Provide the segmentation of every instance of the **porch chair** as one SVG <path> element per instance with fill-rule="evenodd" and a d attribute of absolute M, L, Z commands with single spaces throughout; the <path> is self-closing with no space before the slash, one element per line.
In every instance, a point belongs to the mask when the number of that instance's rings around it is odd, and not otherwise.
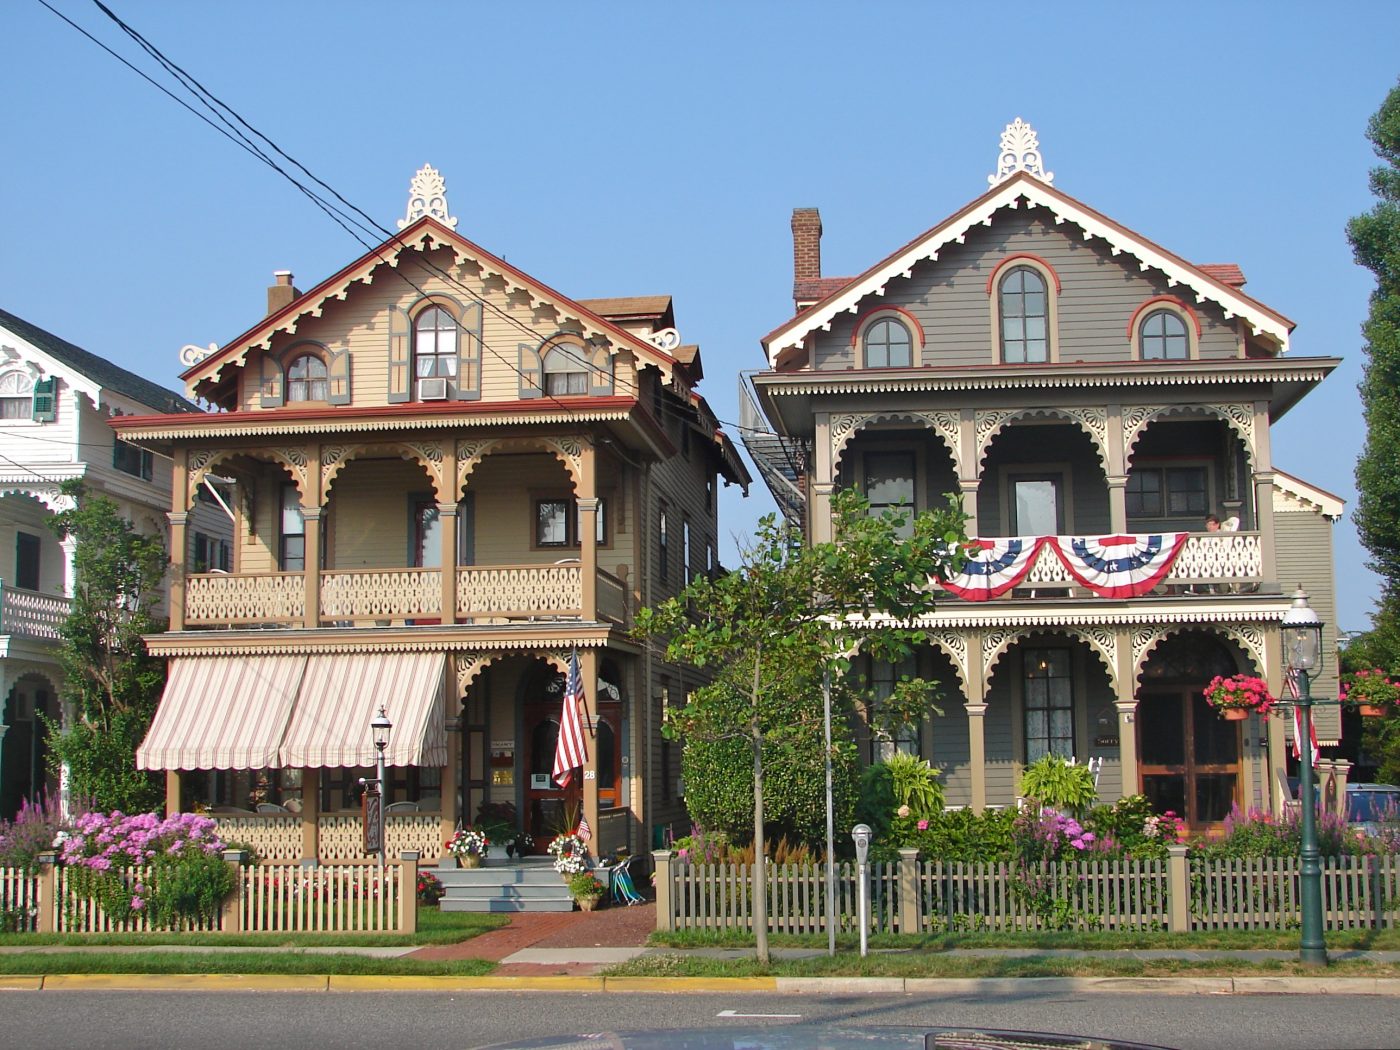
<path fill-rule="evenodd" d="M 628 857 L 621 860 L 610 869 L 610 881 L 612 888 L 612 896 L 614 903 L 628 905 L 644 904 L 645 900 L 637 892 L 628 870 L 632 859 Z"/>

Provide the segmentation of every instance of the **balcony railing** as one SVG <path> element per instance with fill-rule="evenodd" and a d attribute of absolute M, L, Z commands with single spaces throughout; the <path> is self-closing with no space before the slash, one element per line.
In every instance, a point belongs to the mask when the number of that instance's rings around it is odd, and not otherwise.
<path fill-rule="evenodd" d="M 584 618 L 582 568 L 576 563 L 549 565 L 470 566 L 457 569 L 456 619 L 462 622 L 569 619 Z M 320 575 L 320 624 L 336 626 L 384 626 L 442 619 L 442 575 L 439 569 L 395 569 L 323 570 Z M 185 623 L 190 626 L 299 625 L 305 623 L 305 579 L 303 573 L 256 573 L 252 574 L 198 574 L 186 576 Z M 621 626 L 628 624 L 629 604 L 626 583 L 599 569 L 596 588 L 596 617 Z"/>
<path fill-rule="evenodd" d="M 44 594 L 7 585 L 0 581 L 0 635 L 43 640 L 59 640 L 61 625 L 70 613 L 71 603 L 69 598 Z"/>
<path fill-rule="evenodd" d="M 1221 594 L 1252 592 L 1263 582 L 1263 562 L 1261 538 L 1259 532 L 1216 532 L 1189 535 L 1166 574 L 1148 594 L 1155 596 Z M 1048 542 L 1039 547 L 1024 576 L 996 601 L 1093 596 L 1093 592 L 1072 575 Z"/>

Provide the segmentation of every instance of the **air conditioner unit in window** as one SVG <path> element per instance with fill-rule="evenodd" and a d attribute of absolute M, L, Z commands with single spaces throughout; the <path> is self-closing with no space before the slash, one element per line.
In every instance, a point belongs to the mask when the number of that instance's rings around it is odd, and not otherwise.
<path fill-rule="evenodd" d="M 422 401 L 435 400 L 445 400 L 448 396 L 448 380 L 443 377 L 438 378 L 421 378 L 417 380 L 417 398 Z"/>

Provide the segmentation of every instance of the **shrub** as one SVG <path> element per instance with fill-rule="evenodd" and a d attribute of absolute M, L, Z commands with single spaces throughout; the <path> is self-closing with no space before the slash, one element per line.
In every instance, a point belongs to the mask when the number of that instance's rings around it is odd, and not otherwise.
<path fill-rule="evenodd" d="M 1093 775 L 1087 767 L 1053 754 L 1046 754 L 1026 767 L 1020 782 L 1019 794 L 1060 811 L 1083 812 L 1091 805 L 1097 796 Z"/>
<path fill-rule="evenodd" d="M 420 871 L 417 879 L 416 894 L 418 903 L 427 906 L 436 905 L 443 898 L 445 891 L 441 882 L 432 872 Z"/>
<path fill-rule="evenodd" d="M 1013 854 L 1012 830 L 1016 814 L 1013 810 L 989 810 L 979 815 L 968 809 L 943 812 L 928 820 L 917 822 L 914 843 L 926 859 L 953 862 L 993 862 L 1010 860 Z"/>
<path fill-rule="evenodd" d="M 13 822 L 0 820 L 0 868 L 18 868 L 31 871 L 36 869 L 39 854 L 53 848 L 56 836 L 68 826 L 61 814 L 59 800 L 44 793 L 37 801 L 23 800 Z"/>
<path fill-rule="evenodd" d="M 1113 804 L 1095 807 L 1085 818 L 1084 826 L 1096 835 L 1103 848 L 1116 854 L 1142 859 L 1165 859 L 1167 855 L 1166 846 L 1182 840 L 1185 832 L 1185 823 L 1172 812 L 1157 816 L 1146 797 L 1139 794 L 1124 797 Z"/>
<path fill-rule="evenodd" d="M 882 763 L 889 770 L 894 800 L 898 806 L 908 808 L 913 819 L 926 819 L 940 813 L 944 804 L 944 793 L 942 784 L 938 781 L 939 771 L 933 768 L 928 761 L 903 753 L 896 753 Z"/>

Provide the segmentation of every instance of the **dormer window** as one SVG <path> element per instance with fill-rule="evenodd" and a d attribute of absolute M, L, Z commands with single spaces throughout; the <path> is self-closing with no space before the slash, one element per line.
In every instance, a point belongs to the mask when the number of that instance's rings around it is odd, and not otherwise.
<path fill-rule="evenodd" d="M 903 322 L 893 318 L 879 318 L 866 327 L 863 339 L 865 368 L 887 368 L 908 367 L 912 366 L 912 338 L 909 330 Z"/>
<path fill-rule="evenodd" d="M 561 343 L 553 346 L 546 353 L 543 360 L 544 388 L 546 395 L 557 396 L 582 396 L 588 393 L 588 373 L 589 365 L 581 345 L 570 343 Z"/>
<path fill-rule="evenodd" d="M 1159 309 L 1148 314 L 1143 320 L 1139 329 L 1139 350 L 1142 360 L 1186 360 L 1191 356 L 1187 325 L 1177 313 L 1169 309 Z"/>
<path fill-rule="evenodd" d="M 287 402 L 328 401 L 328 372 L 326 363 L 315 355 L 307 353 L 295 358 L 287 368 L 286 378 Z"/>
<path fill-rule="evenodd" d="M 434 378 L 451 379 L 456 377 L 458 354 L 458 325 L 456 319 L 444 308 L 433 306 L 419 313 L 414 321 L 414 376 L 420 380 Z"/>
<path fill-rule="evenodd" d="M 1049 361 L 1049 307 L 1045 280 L 1040 273 L 1028 266 L 1015 266 L 1003 277 L 999 286 L 1002 361 L 1006 363 L 1040 363 Z"/>
<path fill-rule="evenodd" d="M 21 372 L 12 371 L 0 376 L 0 419 L 9 420 L 30 420 L 33 416 L 33 405 L 34 383 L 30 377 Z"/>

